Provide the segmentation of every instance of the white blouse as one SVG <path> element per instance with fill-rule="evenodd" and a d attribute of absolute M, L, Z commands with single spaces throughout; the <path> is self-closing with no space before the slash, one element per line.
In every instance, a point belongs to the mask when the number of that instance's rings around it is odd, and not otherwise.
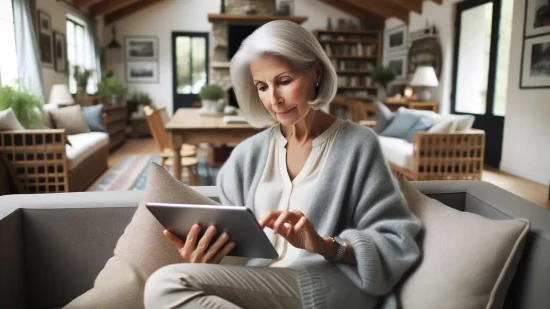
<path fill-rule="evenodd" d="M 312 141 L 312 149 L 302 169 L 292 181 L 287 171 L 286 150 L 287 141 L 281 132 L 279 124 L 272 130 L 269 153 L 264 171 L 257 187 L 254 199 L 255 216 L 260 221 L 272 210 L 299 210 L 308 216 L 310 202 L 315 191 L 316 182 L 320 177 L 333 141 L 345 120 L 337 119 L 328 129 Z M 270 228 L 265 228 L 264 231 L 279 254 L 279 258 L 271 262 L 268 266 L 279 267 L 287 267 L 294 261 L 301 250 L 292 246 L 281 235 L 275 235 Z"/>

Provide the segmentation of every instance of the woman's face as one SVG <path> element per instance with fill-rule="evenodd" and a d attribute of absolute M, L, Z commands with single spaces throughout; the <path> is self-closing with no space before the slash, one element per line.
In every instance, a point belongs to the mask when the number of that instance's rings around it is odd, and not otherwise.
<path fill-rule="evenodd" d="M 287 60 L 279 56 L 266 54 L 250 63 L 250 68 L 254 83 L 257 89 L 260 100 L 277 121 L 283 125 L 292 126 L 305 117 L 311 109 L 307 102 L 314 99 L 318 73 L 316 69 L 312 69 L 311 72 L 304 72 L 297 69 Z"/>

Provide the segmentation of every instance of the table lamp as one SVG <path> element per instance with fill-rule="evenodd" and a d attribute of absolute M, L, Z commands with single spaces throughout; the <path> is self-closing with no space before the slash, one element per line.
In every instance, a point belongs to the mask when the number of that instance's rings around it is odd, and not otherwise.
<path fill-rule="evenodd" d="M 53 85 L 50 94 L 49 100 L 48 104 L 65 105 L 70 105 L 74 104 L 74 100 L 66 84 L 55 84 L 57 85 Z"/>
<path fill-rule="evenodd" d="M 439 85 L 439 83 L 433 67 L 429 66 L 420 66 L 416 68 L 412 81 L 409 85 L 414 86 L 422 87 L 422 90 L 418 94 L 418 100 L 423 101 L 431 101 L 431 93 L 428 87 L 435 87 Z"/>

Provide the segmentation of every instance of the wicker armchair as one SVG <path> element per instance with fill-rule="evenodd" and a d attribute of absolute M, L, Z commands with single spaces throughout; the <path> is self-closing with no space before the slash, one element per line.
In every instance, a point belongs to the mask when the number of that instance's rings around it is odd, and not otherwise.
<path fill-rule="evenodd" d="M 473 129 L 471 130 L 453 133 L 439 133 L 417 132 L 413 134 L 413 152 L 409 168 L 395 164 L 390 161 L 389 164 L 395 174 L 404 173 L 410 180 L 481 180 L 484 165 L 485 143 L 485 131 Z"/>

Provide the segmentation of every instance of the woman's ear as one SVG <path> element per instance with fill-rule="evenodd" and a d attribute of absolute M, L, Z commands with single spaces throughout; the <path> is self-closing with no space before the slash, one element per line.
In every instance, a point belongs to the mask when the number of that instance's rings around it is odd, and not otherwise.
<path fill-rule="evenodd" d="M 315 64 L 316 72 L 316 83 L 318 84 L 320 83 L 324 72 L 323 71 L 323 66 L 320 60 L 316 60 Z"/>

